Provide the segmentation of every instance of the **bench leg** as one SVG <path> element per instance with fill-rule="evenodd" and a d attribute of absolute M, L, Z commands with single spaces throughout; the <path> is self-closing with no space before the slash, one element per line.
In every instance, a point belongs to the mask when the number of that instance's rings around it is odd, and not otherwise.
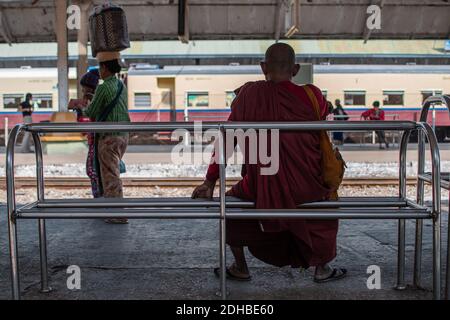
<path fill-rule="evenodd" d="M 406 288 L 405 281 L 405 220 L 403 219 L 399 219 L 398 224 L 398 247 L 397 270 L 397 282 L 396 289 L 399 290 L 403 290 Z"/>
<path fill-rule="evenodd" d="M 422 258 L 423 236 L 423 220 L 417 218 L 416 223 L 415 248 L 414 263 L 413 279 L 413 283 L 416 288 L 421 288 L 421 270 Z M 418 178 L 416 193 L 416 197 L 418 205 L 424 205 L 424 181 Z M 423 159 L 425 155 L 423 154 L 425 150 L 422 150 L 419 156 L 422 159 L 419 159 L 419 171 L 418 175 L 424 172 L 424 163 Z M 419 145 L 419 149 L 424 147 L 422 142 L 422 145 Z"/>
<path fill-rule="evenodd" d="M 438 213 L 433 220 L 433 296 L 435 300 L 440 300 L 441 296 L 441 258 L 440 260 L 441 254 L 441 239 L 440 235 L 441 231 L 441 221 L 440 216 Z"/>
<path fill-rule="evenodd" d="M 8 224 L 9 246 L 10 254 L 11 274 L 12 296 L 12 300 L 20 300 L 20 287 L 19 272 L 18 260 L 17 237 L 17 233 L 16 222 L 13 218 L 11 212 L 8 212 Z"/>
<path fill-rule="evenodd" d="M 448 216 L 447 237 L 447 252 L 445 281 L 445 286 L 444 299 L 446 300 L 450 300 L 450 205 L 449 203 L 448 213 L 447 211 Z M 449 190 L 449 194 L 450 196 L 450 192 Z"/>
<path fill-rule="evenodd" d="M 226 240 L 225 235 L 226 229 L 226 225 L 225 219 L 221 219 L 220 222 L 220 295 L 222 299 L 222 300 L 226 300 L 227 296 L 226 277 Z"/>
<path fill-rule="evenodd" d="M 413 283 L 416 288 L 421 288 L 421 272 L 422 254 L 422 250 L 423 226 L 423 222 L 421 219 L 417 219 L 416 222 L 415 248 L 414 263 L 414 268 Z"/>
<path fill-rule="evenodd" d="M 46 228 L 44 219 L 40 219 L 38 220 L 39 228 L 39 235 L 40 253 L 41 275 L 41 290 L 39 290 L 43 293 L 47 293 L 53 290 L 51 288 L 49 285 L 48 277 L 47 254 Z"/>

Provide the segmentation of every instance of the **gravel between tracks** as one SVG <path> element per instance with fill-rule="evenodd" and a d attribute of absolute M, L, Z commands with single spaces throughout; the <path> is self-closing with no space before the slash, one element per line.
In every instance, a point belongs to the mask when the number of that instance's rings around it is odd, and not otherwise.
<path fill-rule="evenodd" d="M 136 188 L 132 187 L 130 188 L 125 188 L 124 193 L 125 197 L 131 197 L 135 198 L 146 197 L 188 197 L 191 195 L 193 188 L 164 188 L 154 187 Z M 393 196 L 398 194 L 398 186 L 343 186 L 340 190 L 340 196 Z M 63 189 L 47 188 L 45 194 L 47 199 L 87 198 L 91 198 L 90 189 L 88 188 L 82 188 L 74 190 Z M 35 188 L 28 188 L 24 189 L 16 190 L 17 203 L 27 203 L 36 201 Z M 407 189 L 408 198 L 415 199 L 415 186 L 408 186 Z M 431 187 L 426 185 L 425 200 L 431 200 Z M 0 192 L 0 202 L 6 202 L 6 192 Z M 448 199 L 448 193 L 443 193 L 443 199 Z"/>
<path fill-rule="evenodd" d="M 180 164 L 180 165 L 165 163 L 158 164 L 127 164 L 127 172 L 121 176 L 126 177 L 203 177 L 207 169 L 207 165 L 198 165 Z M 348 162 L 345 176 L 349 178 L 365 178 L 388 177 L 398 177 L 398 162 Z M 56 165 L 44 165 L 44 177 L 85 177 L 85 164 L 79 163 Z M 36 172 L 35 165 L 16 165 L 14 174 L 18 177 L 34 177 Z M 240 165 L 229 165 L 227 168 L 227 177 L 236 177 L 240 176 Z M 415 176 L 417 173 L 417 162 L 407 162 L 407 176 Z M 441 161 L 441 171 L 450 171 L 450 161 Z M 0 163 L 0 177 L 5 176 L 5 166 Z M 426 171 L 431 171 L 431 164 L 427 160 L 426 165 Z"/>

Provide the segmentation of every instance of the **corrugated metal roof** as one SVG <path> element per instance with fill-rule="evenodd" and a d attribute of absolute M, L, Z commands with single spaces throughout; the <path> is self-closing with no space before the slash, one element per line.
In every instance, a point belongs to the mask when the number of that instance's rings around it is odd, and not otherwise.
<path fill-rule="evenodd" d="M 289 1 L 267 0 L 189 0 L 189 35 L 191 39 L 211 40 L 242 39 L 267 39 L 279 37 L 283 38 L 296 19 L 299 23 L 297 32 L 291 36 L 295 39 L 362 39 L 370 34 L 371 39 L 446 39 L 448 35 L 448 12 L 450 4 L 447 0 L 395 0 L 383 1 L 361 0 L 298 0 L 299 7 L 292 8 Z M 0 0 L 5 32 L 0 33 L 0 42 L 34 42 L 55 41 L 55 4 L 60 0 Z M 131 40 L 178 40 L 178 1 L 170 0 L 114 0 L 123 7 L 128 17 L 128 29 Z M 382 27 L 368 31 L 366 25 L 368 18 L 368 6 L 372 4 L 379 4 L 382 18 Z M 73 42 L 77 35 L 76 30 L 69 30 L 68 35 Z M 104 0 L 92 0 L 87 2 L 104 3 Z M 71 5 L 78 2 L 70 0 Z"/>

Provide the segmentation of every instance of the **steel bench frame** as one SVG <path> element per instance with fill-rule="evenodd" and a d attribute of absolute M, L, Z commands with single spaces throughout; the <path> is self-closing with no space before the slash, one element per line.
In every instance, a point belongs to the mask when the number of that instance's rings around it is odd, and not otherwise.
<path fill-rule="evenodd" d="M 418 138 L 418 162 L 417 185 L 417 203 L 424 205 L 424 184 L 432 182 L 431 174 L 426 172 L 425 171 L 425 137 L 421 131 L 419 131 Z M 415 252 L 414 263 L 414 273 L 413 282 L 416 287 L 421 288 L 421 273 L 422 251 L 422 244 L 423 222 L 420 220 L 416 220 L 416 227 Z M 420 118 L 420 122 L 426 123 L 431 106 L 437 104 L 441 104 L 445 106 L 450 114 L 450 96 L 442 95 L 428 97 L 423 103 Z M 446 267 L 445 290 L 445 298 L 446 300 L 450 299 L 450 218 L 448 224 L 447 252 Z M 450 178 L 449 173 L 441 173 L 441 188 L 450 192 Z"/>
<path fill-rule="evenodd" d="M 343 198 L 338 201 L 328 201 L 305 204 L 296 209 L 253 209 L 253 203 L 226 198 L 225 143 L 219 149 L 219 200 L 192 200 L 179 198 L 123 199 L 86 200 L 82 199 L 62 200 L 46 200 L 44 194 L 44 178 L 42 148 L 39 134 L 51 132 L 118 132 L 161 131 L 178 129 L 195 130 L 196 124 L 191 122 L 127 123 L 84 123 L 80 124 L 62 123 L 18 125 L 11 131 L 8 144 L 6 160 L 8 228 L 11 269 L 12 299 L 20 299 L 19 269 L 17 235 L 17 223 L 19 219 L 37 219 L 39 228 L 40 263 L 41 271 L 41 292 L 50 292 L 47 266 L 46 219 L 95 218 L 116 217 L 148 219 L 219 219 L 220 267 L 221 271 L 220 286 L 221 299 L 226 299 L 226 218 L 242 219 L 297 218 L 332 219 L 398 219 L 397 289 L 405 289 L 405 219 L 430 219 L 433 223 L 433 299 L 440 299 L 441 284 L 440 279 L 440 214 L 441 210 L 440 193 L 440 155 L 437 140 L 429 124 L 406 121 L 353 121 L 341 122 L 315 121 L 313 122 L 236 122 L 202 123 L 202 130 L 217 129 L 222 142 L 227 129 L 269 129 L 310 131 L 311 130 L 344 130 L 348 131 L 377 130 L 403 131 L 400 147 L 399 168 L 399 197 L 363 197 Z M 431 180 L 433 193 L 431 209 L 406 198 L 406 154 L 410 135 L 412 130 L 417 130 L 427 137 L 430 145 L 432 164 Z M 35 145 L 37 184 L 37 201 L 17 208 L 16 203 L 14 172 L 14 149 L 18 134 L 25 130 L 32 134 Z"/>

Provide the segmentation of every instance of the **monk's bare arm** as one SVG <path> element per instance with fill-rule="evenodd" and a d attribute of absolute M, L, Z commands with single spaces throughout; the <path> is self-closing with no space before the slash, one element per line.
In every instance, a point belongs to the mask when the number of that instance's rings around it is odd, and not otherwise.
<path fill-rule="evenodd" d="M 212 154 L 211 164 L 209 165 L 205 179 L 203 183 L 195 188 L 192 194 L 192 198 L 212 198 L 216 182 L 219 178 L 219 165 L 215 161 L 215 153 Z M 242 108 L 244 104 L 244 91 L 248 83 L 236 90 L 237 95 L 233 101 L 231 107 L 231 112 L 229 117 L 227 121 L 242 121 Z M 236 141 L 235 144 L 236 147 Z"/>

